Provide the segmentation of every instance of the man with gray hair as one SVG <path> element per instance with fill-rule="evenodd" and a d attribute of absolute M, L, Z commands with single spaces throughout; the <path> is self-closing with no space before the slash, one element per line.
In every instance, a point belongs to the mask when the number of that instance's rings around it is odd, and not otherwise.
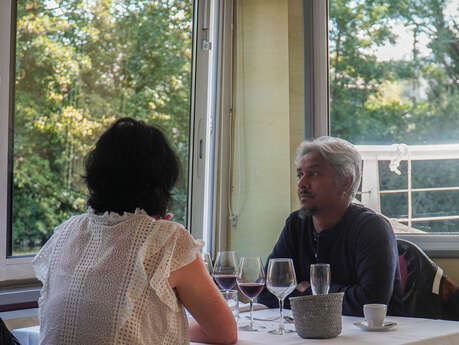
<path fill-rule="evenodd" d="M 344 292 L 343 314 L 363 316 L 363 305 L 370 303 L 382 303 L 388 305 L 388 314 L 400 314 L 400 278 L 396 240 L 390 224 L 384 217 L 361 205 L 352 202 L 360 185 L 362 169 L 362 158 L 353 145 L 342 139 L 324 136 L 312 141 L 303 141 L 298 148 L 296 160 L 298 179 L 298 195 L 302 208 L 290 214 L 283 230 L 268 260 L 272 258 L 293 258 L 298 284 L 297 289 L 288 297 L 311 294 L 309 268 L 312 263 L 330 263 L 331 277 L 330 292 Z M 259 296 L 258 301 L 271 307 L 278 307 L 277 299 L 266 289 Z M 286 297 L 286 307 L 290 306 Z"/>

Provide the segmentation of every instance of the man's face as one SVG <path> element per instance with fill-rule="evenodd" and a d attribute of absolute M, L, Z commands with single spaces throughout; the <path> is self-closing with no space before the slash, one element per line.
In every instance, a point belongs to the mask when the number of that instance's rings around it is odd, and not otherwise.
<path fill-rule="evenodd" d="M 310 152 L 302 157 L 300 164 L 297 170 L 298 176 L 298 194 L 302 207 L 306 214 L 315 215 L 321 212 L 330 210 L 343 203 L 343 196 L 344 186 L 337 182 L 335 170 L 318 152 Z"/>

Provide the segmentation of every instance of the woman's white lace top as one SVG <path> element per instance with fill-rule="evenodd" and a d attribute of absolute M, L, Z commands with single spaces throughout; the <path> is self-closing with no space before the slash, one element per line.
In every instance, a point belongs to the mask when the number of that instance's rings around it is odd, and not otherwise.
<path fill-rule="evenodd" d="M 156 220 L 140 210 L 122 215 L 111 213 L 96 215 L 90 209 L 89 213 L 73 217 L 57 227 L 54 233 L 34 259 L 35 274 L 43 284 L 39 301 L 40 313 L 40 343 L 48 345 L 105 345 L 124 344 L 128 345 L 147 344 L 189 344 L 188 326 L 183 307 L 168 282 L 169 273 L 193 262 L 202 245 L 202 241 L 196 241 L 179 223 L 163 220 Z"/>

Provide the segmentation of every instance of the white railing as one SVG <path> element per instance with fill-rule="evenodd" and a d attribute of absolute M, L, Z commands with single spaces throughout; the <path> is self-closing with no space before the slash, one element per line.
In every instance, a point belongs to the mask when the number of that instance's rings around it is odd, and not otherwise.
<path fill-rule="evenodd" d="M 395 219 L 406 224 L 411 228 L 413 222 L 452 220 L 459 220 L 459 214 L 435 217 L 419 217 L 417 218 L 412 216 L 412 194 L 416 192 L 425 192 L 450 191 L 459 190 L 459 186 L 426 188 L 412 188 L 412 175 L 411 162 L 423 160 L 459 160 L 459 144 L 443 145 L 416 145 L 395 144 L 391 145 L 355 145 L 362 155 L 363 163 L 362 189 L 361 198 L 363 204 L 375 210 L 381 212 L 380 196 L 383 194 L 407 193 L 407 217 Z M 407 189 L 385 190 L 380 190 L 378 161 L 390 161 L 389 168 L 393 173 L 400 175 L 399 166 L 401 161 L 407 161 Z"/>

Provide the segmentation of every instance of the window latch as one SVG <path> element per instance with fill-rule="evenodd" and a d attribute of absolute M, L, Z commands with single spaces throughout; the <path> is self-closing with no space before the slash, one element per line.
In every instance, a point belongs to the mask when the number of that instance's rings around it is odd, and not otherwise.
<path fill-rule="evenodd" d="M 203 37 L 201 45 L 201 49 L 205 51 L 210 51 L 212 47 L 212 41 L 211 43 L 208 39 L 208 30 L 207 28 L 203 28 L 202 30 L 203 34 Z"/>

